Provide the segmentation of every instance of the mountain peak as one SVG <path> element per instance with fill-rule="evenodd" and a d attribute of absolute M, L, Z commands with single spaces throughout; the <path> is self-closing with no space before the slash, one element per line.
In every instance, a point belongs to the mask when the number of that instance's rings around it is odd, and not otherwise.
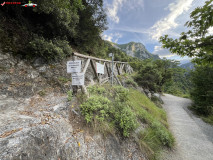
<path fill-rule="evenodd" d="M 147 59 L 151 58 L 156 59 L 160 59 L 158 55 L 154 55 L 147 51 L 147 50 L 143 44 L 139 42 L 133 42 L 133 41 L 126 44 L 114 44 L 123 51 L 127 53 L 127 55 L 141 59 Z"/>

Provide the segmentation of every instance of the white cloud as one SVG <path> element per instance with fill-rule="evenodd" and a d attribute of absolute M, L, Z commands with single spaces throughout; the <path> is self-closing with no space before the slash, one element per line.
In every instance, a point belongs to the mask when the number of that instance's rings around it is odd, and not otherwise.
<path fill-rule="evenodd" d="M 108 4 L 107 6 L 108 16 L 113 22 L 118 23 L 119 23 L 120 19 L 117 14 L 118 14 L 119 10 L 121 10 L 123 6 L 126 6 L 127 10 L 129 11 L 133 9 L 140 8 L 144 8 L 144 0 L 130 0 L 132 1 L 126 0 L 113 0 L 112 4 Z"/>
<path fill-rule="evenodd" d="M 115 33 L 114 35 L 115 39 L 114 41 L 116 44 L 121 37 L 122 39 L 122 34 L 118 33 Z"/>
<path fill-rule="evenodd" d="M 113 37 L 110 35 L 102 35 L 102 38 L 105 40 L 112 42 Z"/>
<path fill-rule="evenodd" d="M 167 33 L 168 35 L 169 30 L 176 28 L 178 25 L 177 21 L 176 23 L 177 18 L 185 12 L 189 10 L 191 8 L 193 0 L 176 0 L 176 3 L 173 3 L 169 4 L 168 8 L 165 9 L 169 9 L 171 11 L 169 15 L 166 17 L 158 21 L 151 27 L 150 32 L 152 39 L 157 40 L 159 39 L 159 37 Z"/>
<path fill-rule="evenodd" d="M 108 35 L 105 34 L 103 35 L 102 36 L 103 39 L 109 41 L 116 43 L 117 43 L 120 38 L 122 38 L 122 34 L 117 32 L 113 34 L 114 33 L 112 33 Z"/>
<path fill-rule="evenodd" d="M 112 4 L 108 6 L 108 15 L 111 20 L 117 23 L 119 23 L 119 17 L 117 15 L 119 8 L 120 7 L 122 7 L 123 3 L 125 0 L 113 0 L 113 3 Z"/>
<path fill-rule="evenodd" d="M 154 51 L 153 54 L 156 54 L 160 56 L 160 58 L 165 58 L 163 57 L 168 58 L 174 56 L 174 54 L 171 54 L 169 51 L 169 50 L 163 48 L 159 45 L 158 45 L 154 47 Z"/>

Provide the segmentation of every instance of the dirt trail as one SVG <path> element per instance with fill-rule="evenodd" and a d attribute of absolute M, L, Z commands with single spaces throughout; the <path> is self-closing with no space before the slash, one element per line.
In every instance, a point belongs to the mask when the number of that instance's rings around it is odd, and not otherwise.
<path fill-rule="evenodd" d="M 213 160 L 213 126 L 208 125 L 199 118 L 192 114 L 187 108 L 191 103 L 191 100 L 174 96 L 167 94 L 166 94 L 162 98 L 164 102 L 164 107 L 168 115 L 168 120 L 170 128 L 173 133 L 174 137 L 175 135 L 176 143 L 175 150 L 171 152 L 172 151 L 166 151 L 163 153 L 162 160 Z"/>

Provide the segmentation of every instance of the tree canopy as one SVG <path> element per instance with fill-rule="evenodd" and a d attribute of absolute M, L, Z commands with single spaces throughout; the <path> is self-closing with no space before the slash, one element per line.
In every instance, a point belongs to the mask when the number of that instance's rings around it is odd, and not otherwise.
<path fill-rule="evenodd" d="M 209 64 L 213 65 L 213 35 L 209 34 L 209 30 L 213 25 L 213 0 L 209 0 L 207 1 L 206 1 L 204 6 L 196 8 L 190 15 L 191 19 L 190 21 L 186 22 L 186 26 L 191 29 L 187 32 L 182 32 L 179 38 L 177 39 L 169 38 L 168 35 L 167 35 L 160 37 L 160 41 L 163 45 L 163 47 L 168 49 L 173 53 L 175 53 L 182 56 L 187 56 L 195 58 L 192 60 L 198 64 Z"/>

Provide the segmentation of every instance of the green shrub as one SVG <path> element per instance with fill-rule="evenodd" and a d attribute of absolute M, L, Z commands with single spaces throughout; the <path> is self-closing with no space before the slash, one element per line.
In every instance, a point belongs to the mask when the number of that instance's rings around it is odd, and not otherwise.
<path fill-rule="evenodd" d="M 106 93 L 106 89 L 104 87 L 98 86 L 91 86 L 87 87 L 87 89 L 90 95 L 91 93 L 91 95 L 98 94 L 102 94 Z"/>
<path fill-rule="evenodd" d="M 163 146 L 169 147 L 171 148 L 174 144 L 174 139 L 172 135 L 167 128 L 168 126 L 166 119 L 166 114 L 164 110 L 160 108 L 156 107 L 154 103 L 150 101 L 150 99 L 143 94 L 138 91 L 131 88 L 129 90 L 121 86 L 107 86 L 103 87 L 97 86 L 88 86 L 88 92 L 90 93 L 90 97 L 83 102 L 80 107 L 82 114 L 85 118 L 86 122 L 91 124 L 95 130 L 100 132 L 105 135 L 108 133 L 112 133 L 114 134 L 116 130 L 124 137 L 130 137 L 132 132 L 142 123 L 146 126 L 143 131 L 140 131 L 137 135 L 139 139 L 138 141 L 140 146 L 144 146 L 142 147 L 149 152 L 151 158 L 156 157 L 157 153 L 160 151 Z"/>
<path fill-rule="evenodd" d="M 191 97 L 194 102 L 194 104 L 193 108 L 197 113 L 202 115 L 204 116 L 208 116 L 213 115 L 213 75 L 213 67 L 207 66 L 196 66 L 194 71 L 192 73 L 192 78 L 193 88 L 191 92 Z"/>
<path fill-rule="evenodd" d="M 128 90 L 125 88 L 121 86 L 113 86 L 113 90 L 114 92 L 113 97 L 115 97 L 115 99 L 121 101 L 122 102 L 126 102 L 128 99 Z"/>
<path fill-rule="evenodd" d="M 126 84 L 131 85 L 136 88 L 137 87 L 138 87 L 137 83 L 133 80 L 131 79 L 127 79 L 125 82 Z"/>
<path fill-rule="evenodd" d="M 35 36 L 33 40 L 31 41 L 27 47 L 26 51 L 27 53 L 25 54 L 29 57 L 27 58 L 40 57 L 40 56 L 43 57 L 45 60 L 50 61 L 59 61 L 63 59 L 67 56 L 72 54 L 72 50 L 67 41 L 63 40 L 59 40 L 55 39 L 53 41 L 51 40 L 47 40 L 42 37 Z"/>
<path fill-rule="evenodd" d="M 68 97 L 68 101 L 72 101 L 72 91 L 68 91 L 67 93 Z"/>
<path fill-rule="evenodd" d="M 92 122 L 97 122 L 102 124 L 106 122 L 110 125 L 107 126 L 109 126 L 113 124 L 116 129 L 121 132 L 124 137 L 128 137 L 129 136 L 131 131 L 135 129 L 137 124 L 136 117 L 127 103 L 128 99 L 128 90 L 120 86 L 115 86 L 109 90 L 113 93 L 111 94 L 107 94 L 107 90 L 103 87 L 97 86 L 90 86 L 87 88 L 91 97 L 86 100 L 81 106 L 81 111 L 84 116 L 87 123 Z M 113 101 L 110 101 L 107 97 L 106 99 L 107 95 L 111 100 Z"/>
<path fill-rule="evenodd" d="M 65 77 L 59 77 L 58 80 L 63 83 L 67 83 L 68 82 L 72 80 Z"/>
<path fill-rule="evenodd" d="M 95 95 L 89 98 L 80 106 L 82 114 L 83 114 L 87 123 L 92 122 L 95 118 L 99 121 L 104 121 L 107 116 L 108 118 L 109 114 L 109 106 L 110 102 L 107 98 L 100 96 Z"/>
<path fill-rule="evenodd" d="M 118 109 L 115 113 L 115 121 L 118 125 L 120 129 L 123 134 L 124 137 L 129 137 L 129 136 L 131 132 L 132 131 L 136 129 L 137 125 L 136 116 L 133 112 L 129 107 L 124 105 L 120 111 L 120 108 L 122 107 L 118 107 Z"/>

